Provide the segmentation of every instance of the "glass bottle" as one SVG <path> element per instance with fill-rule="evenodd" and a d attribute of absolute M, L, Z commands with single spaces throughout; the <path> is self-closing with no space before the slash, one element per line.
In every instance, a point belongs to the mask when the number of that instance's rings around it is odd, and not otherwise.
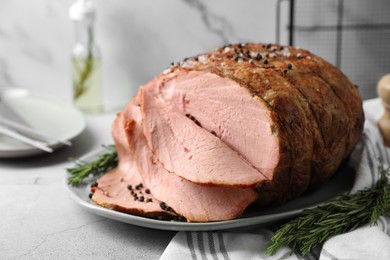
<path fill-rule="evenodd" d="M 99 49 L 95 43 L 94 34 L 94 23 L 96 15 L 95 8 L 90 0 L 79 0 L 70 7 L 69 14 L 71 20 L 73 21 L 75 29 L 75 43 L 72 54 L 73 103 L 82 111 L 88 114 L 99 113 L 103 111 L 102 83 L 101 74 L 101 57 Z"/>

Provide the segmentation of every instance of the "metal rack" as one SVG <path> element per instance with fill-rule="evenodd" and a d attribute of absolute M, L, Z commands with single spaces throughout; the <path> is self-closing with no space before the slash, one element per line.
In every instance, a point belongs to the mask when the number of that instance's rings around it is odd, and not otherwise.
<path fill-rule="evenodd" d="M 364 99 L 376 97 L 376 84 L 381 76 L 390 72 L 390 1 L 386 0 L 324 0 L 320 1 L 306 0 L 277 0 L 276 27 L 276 41 L 281 43 L 284 33 L 285 44 L 302 47 L 320 55 L 339 68 L 359 87 Z M 282 24 L 282 19 L 285 19 L 285 24 Z"/>

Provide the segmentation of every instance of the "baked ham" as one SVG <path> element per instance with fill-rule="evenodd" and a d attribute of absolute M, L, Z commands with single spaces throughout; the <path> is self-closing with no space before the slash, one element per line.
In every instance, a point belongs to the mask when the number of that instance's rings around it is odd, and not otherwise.
<path fill-rule="evenodd" d="M 250 204 L 268 205 L 272 203 L 282 203 L 294 199 L 309 188 L 317 186 L 331 178 L 343 160 L 347 158 L 361 137 L 364 121 L 361 97 L 356 86 L 351 83 L 345 75 L 332 65 L 308 51 L 275 44 L 268 45 L 249 43 L 228 45 L 210 52 L 195 56 L 173 65 L 141 88 L 137 95 L 117 117 L 112 128 L 113 136 L 118 150 L 119 164 L 118 168 L 100 178 L 92 198 L 97 204 L 130 213 L 150 217 L 162 216 L 175 218 L 180 217 L 192 222 L 219 221 L 238 218 Z M 140 194 L 136 196 L 124 188 L 129 185 L 141 185 L 150 191 L 150 200 L 139 201 Z"/>

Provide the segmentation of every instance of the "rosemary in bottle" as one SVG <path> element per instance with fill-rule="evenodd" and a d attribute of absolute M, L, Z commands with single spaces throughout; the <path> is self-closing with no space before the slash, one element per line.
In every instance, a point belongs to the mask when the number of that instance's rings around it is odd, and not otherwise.
<path fill-rule="evenodd" d="M 94 30 L 95 10 L 90 0 L 79 0 L 70 7 L 70 17 L 73 21 L 75 25 L 75 30 L 76 42 L 72 53 L 73 95 L 73 100 L 76 106 L 82 111 L 86 113 L 98 113 L 103 111 L 102 85 L 101 72 L 101 61 L 100 52 L 94 40 Z"/>

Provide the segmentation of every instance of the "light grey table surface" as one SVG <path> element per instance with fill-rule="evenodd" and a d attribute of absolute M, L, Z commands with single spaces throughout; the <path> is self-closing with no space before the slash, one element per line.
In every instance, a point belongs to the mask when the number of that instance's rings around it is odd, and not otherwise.
<path fill-rule="evenodd" d="M 143 259 L 158 259 L 173 236 L 176 232 L 155 230 L 131 225 L 107 219 L 87 212 L 72 200 L 66 184 L 66 168 L 73 164 L 68 161 L 68 157 L 79 157 L 106 144 L 113 143 L 111 135 L 111 124 L 116 114 L 112 113 L 86 117 L 87 126 L 84 132 L 74 140 L 72 147 L 66 147 L 50 155 L 46 154 L 29 158 L 17 159 L 0 159 L 0 259 Z"/>
<path fill-rule="evenodd" d="M 66 160 L 70 157 L 79 157 L 103 145 L 113 143 L 110 130 L 115 114 L 105 114 L 96 116 L 87 116 L 87 129 L 75 140 L 72 147 L 60 150 L 51 155 L 45 155 L 24 159 L 0 160 L 0 259 L 158 259 L 173 236 L 176 232 L 155 230 L 135 226 L 107 219 L 87 212 L 72 200 L 66 185 L 65 168 L 73 165 Z M 378 98 L 364 102 L 365 111 L 377 119 L 384 112 Z"/>

